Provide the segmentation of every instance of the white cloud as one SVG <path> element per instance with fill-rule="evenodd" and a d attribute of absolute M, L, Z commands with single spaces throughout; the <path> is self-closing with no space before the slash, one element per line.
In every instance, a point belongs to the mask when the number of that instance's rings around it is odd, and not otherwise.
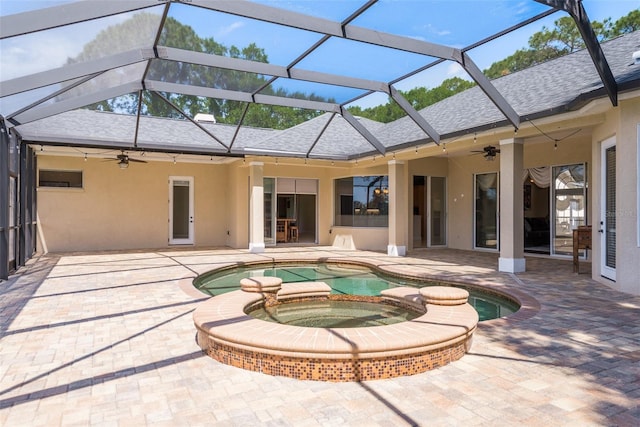
<path fill-rule="evenodd" d="M 241 28 L 245 25 L 245 23 L 240 21 L 237 21 L 225 27 L 220 28 L 217 32 L 216 37 L 220 38 L 226 36 L 235 31 Z"/>
<path fill-rule="evenodd" d="M 450 77 L 456 76 L 464 78 L 468 78 L 468 74 L 466 72 L 459 63 L 455 62 L 450 62 L 447 68 L 446 73 L 447 76 Z"/>

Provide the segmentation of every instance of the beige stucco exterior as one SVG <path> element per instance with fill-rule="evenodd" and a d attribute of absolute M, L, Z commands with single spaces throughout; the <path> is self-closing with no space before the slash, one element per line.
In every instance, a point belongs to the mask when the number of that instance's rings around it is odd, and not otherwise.
<path fill-rule="evenodd" d="M 208 161 L 192 162 L 150 161 L 146 164 L 132 163 L 128 169 L 120 170 L 115 163 L 90 157 L 85 161 L 82 154 L 54 155 L 55 147 L 38 153 L 38 169 L 83 171 L 83 189 L 38 188 L 38 205 L 42 242 L 52 252 L 121 249 L 162 248 L 168 246 L 169 231 L 168 182 L 170 176 L 189 176 L 194 178 L 195 200 L 195 247 L 228 246 L 238 248 L 249 248 L 251 223 L 258 229 L 261 223 L 260 209 L 250 210 L 252 164 L 257 165 L 263 177 L 310 179 L 317 180 L 315 243 L 386 252 L 391 245 L 413 249 L 413 176 L 446 177 L 446 247 L 473 250 L 474 174 L 501 171 L 501 154 L 492 163 L 471 152 L 487 145 L 499 146 L 501 141 L 516 137 L 511 127 L 474 135 L 468 135 L 447 143 L 446 151 L 434 146 L 414 148 L 380 157 L 347 162 L 261 157 L 236 159 L 223 163 Z M 640 294 L 640 249 L 638 245 L 638 176 L 638 127 L 640 123 L 640 99 L 636 93 L 622 96 L 618 108 L 597 100 L 578 111 L 536 120 L 536 127 L 525 121 L 516 136 L 522 143 L 522 168 L 587 163 L 588 224 L 594 224 L 593 251 L 590 255 L 593 278 L 622 291 Z M 365 228 L 334 226 L 334 179 L 365 175 L 389 175 L 392 184 L 402 191 L 399 198 L 391 197 L 390 216 L 393 226 Z M 615 136 L 617 144 L 617 213 L 618 227 L 617 280 L 613 282 L 600 276 L 600 244 L 597 231 L 600 218 L 600 143 Z M 554 141 L 541 134 L 540 129 L 554 133 L 560 140 L 554 148 Z M 549 212 L 525 212 L 524 216 L 546 216 Z M 515 189 L 501 187 L 500 192 L 523 191 L 518 184 Z M 512 200 L 521 200 L 523 195 L 507 193 Z M 519 258 L 521 250 L 511 247 L 510 253 Z M 509 240 L 514 245 L 521 245 L 522 238 Z M 560 137 L 575 133 L 566 139 Z"/>

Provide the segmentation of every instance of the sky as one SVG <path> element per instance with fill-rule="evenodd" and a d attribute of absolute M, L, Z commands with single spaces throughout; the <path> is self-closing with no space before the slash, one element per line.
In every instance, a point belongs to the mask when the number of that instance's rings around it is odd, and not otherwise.
<path fill-rule="evenodd" d="M 532 0 L 381 0 L 353 21 L 353 25 L 456 48 L 461 48 L 544 11 L 548 8 Z M 218 42 L 228 46 L 244 47 L 253 42 L 265 50 L 271 63 L 286 66 L 321 37 L 316 33 L 267 24 L 231 15 L 221 14 L 180 4 L 172 4 L 169 15 L 193 27 L 200 37 L 212 37 Z M 295 66 L 299 68 L 388 82 L 432 62 L 436 58 L 358 43 L 348 40 L 332 38 Z M 0 80 L 5 80 L 63 65 L 67 58 L 78 54 L 85 43 L 91 40 L 101 29 L 127 19 L 130 15 L 113 17 L 47 32 L 45 36 L 28 36 L 0 41 Z M 481 70 L 525 46 L 530 35 L 541 30 L 543 25 L 551 28 L 555 20 L 565 15 L 559 12 L 473 50 L 468 53 Z M 335 0 L 325 1 L 303 0 L 259 0 L 257 2 L 340 22 L 364 4 L 365 0 Z M 455 76 L 467 78 L 466 73 L 454 62 L 449 61 L 396 84 L 397 89 L 406 90 L 419 86 L 433 87 L 439 85 L 444 79 Z M 615 20 L 640 6 L 638 0 L 582 0 L 589 18 L 600 21 L 609 17 Z M 8 15 L 22 11 L 64 3 L 53 0 L 0 0 L 0 15 Z M 339 102 L 343 102 L 363 92 L 357 90 L 334 88 L 322 85 L 313 85 L 312 89 L 316 94 L 333 97 Z M 358 101 L 355 105 L 366 107 L 386 102 L 388 97 L 382 93 Z M 306 83 L 281 81 L 280 86 L 292 91 L 305 89 Z M 162 5 L 152 9 L 156 13 L 161 13 Z M 145 35 L 144 40 L 152 40 L 152 35 Z"/>

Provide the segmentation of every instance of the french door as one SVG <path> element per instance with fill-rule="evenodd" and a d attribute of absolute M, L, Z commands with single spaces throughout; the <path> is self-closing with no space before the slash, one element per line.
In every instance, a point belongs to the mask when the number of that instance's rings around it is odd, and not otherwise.
<path fill-rule="evenodd" d="M 616 143 L 615 138 L 611 138 L 602 142 L 601 151 L 601 187 L 600 218 L 599 228 L 601 253 L 600 262 L 601 275 L 611 280 L 616 280 Z"/>
<path fill-rule="evenodd" d="M 193 177 L 169 177 L 169 244 L 194 244 L 194 181 Z"/>

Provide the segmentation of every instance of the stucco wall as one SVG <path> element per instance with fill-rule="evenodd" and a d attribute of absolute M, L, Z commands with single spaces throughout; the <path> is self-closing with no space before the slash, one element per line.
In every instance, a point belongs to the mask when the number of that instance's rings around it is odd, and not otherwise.
<path fill-rule="evenodd" d="M 635 100 L 625 101 L 620 101 L 620 125 L 616 156 L 617 168 L 617 182 L 616 186 L 617 198 L 616 216 L 617 238 L 617 282 L 619 290 L 636 294 L 640 294 L 640 249 L 638 239 L 638 172 L 638 160 L 640 153 L 638 153 L 638 126 L 640 126 L 640 99 L 636 98 Z"/>
<path fill-rule="evenodd" d="M 616 281 L 604 278 L 601 274 L 602 245 L 599 240 L 594 244 L 592 274 L 593 278 L 615 289 L 635 294 L 640 294 L 640 249 L 638 245 L 638 172 L 638 126 L 640 122 L 640 101 L 637 97 L 635 100 L 620 100 L 619 107 L 608 113 L 605 123 L 594 129 L 592 149 L 594 161 L 594 181 L 598 190 L 594 191 L 592 209 L 594 220 L 594 238 L 599 238 L 597 231 L 600 227 L 601 215 L 601 196 L 600 192 L 601 172 L 601 143 L 611 137 L 615 137 L 616 147 Z"/>
<path fill-rule="evenodd" d="M 84 189 L 38 188 L 38 209 L 43 236 L 48 250 L 54 252 L 89 250 L 159 248 L 168 246 L 169 227 L 168 182 L 170 176 L 194 176 L 195 244 L 199 246 L 220 246 L 226 244 L 227 210 L 222 208 L 228 204 L 229 190 L 226 166 L 187 163 L 151 162 L 146 164 L 132 163 L 127 170 L 120 170 L 116 163 L 90 158 L 85 162 L 82 157 L 67 157 L 38 155 L 38 169 L 83 170 Z"/>
<path fill-rule="evenodd" d="M 449 157 L 448 162 L 448 216 L 449 244 L 450 248 L 469 250 L 473 248 L 474 174 L 500 171 L 500 154 L 495 160 L 490 162 L 479 156 L 463 156 Z M 562 165 L 583 162 L 587 162 L 587 179 L 591 182 L 591 142 L 586 129 L 583 134 L 579 133 L 574 137 L 562 141 L 558 144 L 558 148 L 554 150 L 553 142 L 524 143 L 524 168 Z M 500 142 L 497 141 L 492 144 L 497 147 Z M 590 199 L 590 190 L 588 190 L 588 199 Z"/>

